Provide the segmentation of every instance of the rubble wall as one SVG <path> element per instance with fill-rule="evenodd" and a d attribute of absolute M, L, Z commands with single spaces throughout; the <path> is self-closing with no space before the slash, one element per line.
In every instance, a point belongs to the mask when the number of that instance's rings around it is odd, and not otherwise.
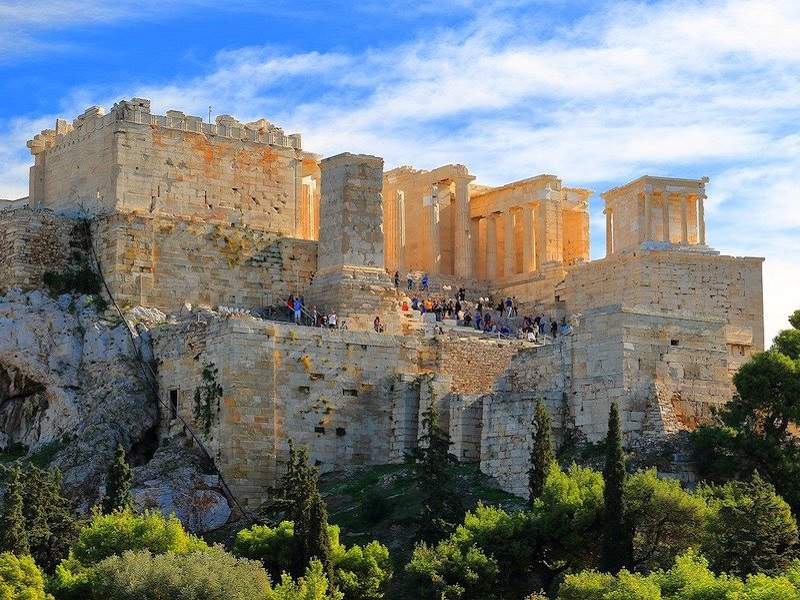
<path fill-rule="evenodd" d="M 79 221 L 55 216 L 50 210 L 21 209 L 0 211 L 0 289 L 7 290 L 16 287 L 27 290 L 43 287 L 42 279 L 45 272 L 59 272 L 68 264 L 72 250 L 73 230 Z"/>

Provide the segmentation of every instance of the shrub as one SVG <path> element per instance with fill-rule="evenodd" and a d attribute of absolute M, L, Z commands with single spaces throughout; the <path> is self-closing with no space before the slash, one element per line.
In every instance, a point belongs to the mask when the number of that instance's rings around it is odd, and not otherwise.
<path fill-rule="evenodd" d="M 30 556 L 24 556 L 18 557 L 8 552 L 3 552 L 0 556 L 0 597 L 4 600 L 53 600 L 51 596 L 45 592 L 45 582 L 42 573 Z"/>
<path fill-rule="evenodd" d="M 344 594 L 345 600 L 375 600 L 383 598 L 392 576 L 392 565 L 388 549 L 378 542 L 374 541 L 363 547 L 357 545 L 347 548 L 340 543 L 338 526 L 328 525 L 328 533 L 331 549 L 335 583 Z M 258 525 L 239 531 L 236 537 L 234 552 L 237 556 L 261 561 L 275 581 L 290 572 L 297 542 L 294 536 L 294 524 L 290 521 L 284 521 L 274 528 L 264 525 Z"/>
<path fill-rule="evenodd" d="M 104 559 L 93 568 L 89 579 L 92 599 L 123 598 L 130 600 L 170 599 L 171 600 L 269 600 L 281 597 L 272 595 L 268 576 L 259 563 L 236 558 L 216 547 L 186 554 L 170 553 L 155 555 L 146 550 L 125 552 L 122 556 L 115 556 Z"/>
<path fill-rule="evenodd" d="M 89 525 L 81 530 L 77 540 L 73 547 L 73 557 L 87 567 L 113 555 L 119 555 L 127 551 L 147 550 L 154 554 L 172 553 L 181 554 L 208 549 L 208 545 L 200 539 L 186 532 L 181 523 L 174 515 L 167 517 L 156 511 L 146 511 L 141 514 L 135 514 L 130 509 L 106 515 L 95 514 Z"/>

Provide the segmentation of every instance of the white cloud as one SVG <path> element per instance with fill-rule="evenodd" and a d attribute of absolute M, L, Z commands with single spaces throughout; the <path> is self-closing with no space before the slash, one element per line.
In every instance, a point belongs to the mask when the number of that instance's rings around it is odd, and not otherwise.
<path fill-rule="evenodd" d="M 460 27 L 451 27 L 441 18 L 403 45 L 355 54 L 308 52 L 286 55 L 273 48 L 247 48 L 219 53 L 211 71 L 194 79 L 128 89 L 107 89 L 85 100 L 108 105 L 119 95 L 150 97 L 158 111 L 175 108 L 204 116 L 209 105 L 247 120 L 264 116 L 291 131 L 301 131 L 306 148 L 325 154 L 349 150 L 383 155 L 388 166 L 409 163 L 426 169 L 446 162 L 464 162 L 486 183 L 499 183 L 541 172 L 556 172 L 569 184 L 587 185 L 600 191 L 607 182 L 617 183 L 644 173 L 713 177 L 708 208 L 709 241 L 727 253 L 766 255 L 765 286 L 768 337 L 772 337 L 790 309 L 800 305 L 799 285 L 800 231 L 800 104 L 800 2 L 773 0 L 626 2 L 599 9 L 571 26 L 544 27 L 533 17 L 502 10 L 516 2 L 496 2 L 485 8 L 464 0 L 462 9 L 475 11 L 476 17 Z"/>

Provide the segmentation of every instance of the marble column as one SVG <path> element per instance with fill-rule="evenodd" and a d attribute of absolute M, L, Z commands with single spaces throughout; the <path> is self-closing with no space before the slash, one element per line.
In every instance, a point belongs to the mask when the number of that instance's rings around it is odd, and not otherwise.
<path fill-rule="evenodd" d="M 670 225 L 669 202 L 669 192 L 665 190 L 662 193 L 662 229 L 663 241 L 670 243 Z"/>
<path fill-rule="evenodd" d="M 510 208 L 504 212 L 504 250 L 503 273 L 504 277 L 508 277 L 514 274 L 515 252 L 515 240 L 514 217 L 514 210 Z"/>
<path fill-rule="evenodd" d="M 697 197 L 697 213 L 698 235 L 699 245 L 706 245 L 705 234 L 704 209 L 704 197 L 702 194 Z"/>
<path fill-rule="evenodd" d="M 681 244 L 688 245 L 688 209 L 687 205 L 688 201 L 687 196 L 684 192 L 679 195 L 680 200 L 681 214 Z"/>
<path fill-rule="evenodd" d="M 427 229 L 429 236 L 429 245 L 430 249 L 428 261 L 427 270 L 430 274 L 438 274 L 440 261 L 440 232 L 439 215 L 438 192 L 438 186 L 433 185 L 429 196 L 424 199 L 424 204 L 427 203 Z"/>
<path fill-rule="evenodd" d="M 536 270 L 535 255 L 536 257 L 536 247 L 534 225 L 534 206 L 530 204 L 526 204 L 523 208 L 523 272 L 528 273 Z"/>
<path fill-rule="evenodd" d="M 498 247 L 497 230 L 497 221 L 500 213 L 492 213 L 487 218 L 486 263 L 486 279 L 494 281 L 497 277 L 497 251 Z"/>
<path fill-rule="evenodd" d="M 455 214 L 454 224 L 455 228 L 454 235 L 454 271 L 456 276 L 467 279 L 471 279 L 473 275 L 472 263 L 473 264 L 469 207 L 469 183 L 473 178 L 459 177 L 454 179 L 455 187 L 455 204 L 454 208 Z"/>
<path fill-rule="evenodd" d="M 479 269 L 478 265 L 479 249 L 479 229 L 480 219 L 470 219 L 470 236 L 469 243 L 471 250 L 470 263 L 469 267 L 470 271 L 470 277 L 473 279 L 478 279 L 478 273 Z"/>
<path fill-rule="evenodd" d="M 652 221 L 652 212 L 651 208 L 652 202 L 652 192 L 647 190 L 644 193 L 644 224 L 643 231 L 644 241 L 648 241 L 652 239 L 651 225 Z"/>
<path fill-rule="evenodd" d="M 612 209 L 607 206 L 604 211 L 606 218 L 606 256 L 610 256 L 613 252 L 613 232 Z"/>
<path fill-rule="evenodd" d="M 405 233 L 405 206 L 404 191 L 396 190 L 395 213 L 395 263 L 398 271 L 405 271 L 405 242 L 406 238 Z"/>

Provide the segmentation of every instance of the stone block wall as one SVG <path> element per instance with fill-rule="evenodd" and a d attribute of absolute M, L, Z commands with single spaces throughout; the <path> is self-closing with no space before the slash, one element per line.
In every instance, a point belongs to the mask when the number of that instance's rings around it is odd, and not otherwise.
<path fill-rule="evenodd" d="M 245 225 L 285 235 L 299 235 L 299 207 L 302 201 L 302 166 L 305 155 L 300 148 L 300 135 L 285 136 L 281 130 L 264 120 L 243 124 L 228 116 L 219 117 L 215 125 L 203 123 L 201 118 L 169 110 L 166 116 L 151 114 L 149 100 L 119 101 L 107 115 L 98 107 L 91 108 L 71 123 L 58 119 L 55 130 L 45 130 L 28 143 L 35 156 L 35 165 L 31 168 L 30 204 L 58 210 L 80 210 L 92 215 L 116 211 L 142 214 L 200 218 L 209 223 Z"/>
<path fill-rule="evenodd" d="M 564 298 L 569 313 L 578 313 L 586 309 L 616 304 L 644 312 L 690 318 L 698 317 L 722 319 L 739 330 L 746 329 L 752 339 L 752 352 L 764 348 L 762 270 L 763 258 L 722 256 L 716 253 L 674 249 L 656 250 L 639 249 L 582 265 L 571 270 L 565 280 Z"/>
<path fill-rule="evenodd" d="M 4 290 L 16 287 L 26 290 L 43 287 L 42 278 L 46 271 L 60 272 L 70 261 L 75 240 L 74 229 L 79 225 L 78 221 L 55 216 L 51 211 L 23 208 L 11 210 L 0 211 L 0 289 Z"/>
<path fill-rule="evenodd" d="M 316 268 L 316 242 L 285 237 L 248 227 L 216 224 L 163 216 L 142 216 L 118 213 L 95 219 L 93 227 L 95 241 L 104 273 L 118 301 L 129 304 L 156 307 L 169 312 L 181 308 L 185 302 L 215 307 L 220 305 L 253 308 L 279 304 L 291 293 L 302 294 L 307 290 Z"/>
<path fill-rule="evenodd" d="M 259 320 L 231 318 L 211 321 L 203 343 L 187 346 L 199 336 L 185 336 L 186 325 L 174 325 L 156 333 L 155 342 L 160 364 L 161 391 L 168 403 L 170 389 L 178 389 L 181 413 L 193 420 L 191 396 L 200 384 L 203 365 L 212 364 L 218 369 L 218 381 L 223 390 L 219 413 L 208 439 L 218 454 L 218 461 L 235 494 L 253 504 L 265 498 L 268 487 L 275 484 L 284 471 L 288 455 L 288 439 L 308 448 L 311 460 L 323 471 L 367 464 L 382 464 L 399 460 L 417 444 L 409 435 L 415 424 L 419 403 L 419 384 L 415 381 L 417 349 L 412 339 L 360 332 L 345 332 L 277 324 Z"/>

